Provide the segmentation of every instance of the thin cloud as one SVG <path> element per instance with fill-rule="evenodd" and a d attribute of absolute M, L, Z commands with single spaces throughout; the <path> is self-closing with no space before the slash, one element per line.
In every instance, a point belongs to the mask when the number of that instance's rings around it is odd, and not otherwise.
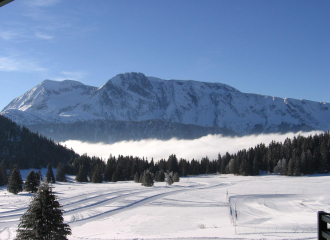
<path fill-rule="evenodd" d="M 70 72 L 72 71 L 62 71 L 61 74 L 67 77 L 66 78 L 66 79 L 69 78 L 77 80 L 85 77 L 88 74 L 85 72 L 80 71 L 76 71 Z"/>
<path fill-rule="evenodd" d="M 26 32 L 20 29 L 16 29 L 14 30 L 0 30 L 0 38 L 3 40 L 12 40 L 16 38 L 18 38 L 24 36 L 25 36 Z"/>
<path fill-rule="evenodd" d="M 46 71 L 47 69 L 40 66 L 39 65 L 38 63 L 32 60 L 28 59 L 22 59 L 19 57 L 10 56 L 8 57 L 0 57 L 0 71 L 9 72 L 15 72 L 13 71 L 20 72 L 35 72 Z"/>
<path fill-rule="evenodd" d="M 148 157 L 149 161 L 152 157 L 154 160 L 167 159 L 171 154 L 175 154 L 179 158 L 183 158 L 188 160 L 197 159 L 207 156 L 211 159 L 216 159 L 218 154 L 224 155 L 227 152 L 233 154 L 240 150 L 250 148 L 262 143 L 267 145 L 272 141 L 282 142 L 287 138 L 292 138 L 296 135 L 307 136 L 314 135 L 322 132 L 316 131 L 310 132 L 301 132 L 297 134 L 292 133 L 282 134 L 269 134 L 253 135 L 241 137 L 224 137 L 220 135 L 210 135 L 194 140 L 182 140 L 172 139 L 167 141 L 157 140 L 125 141 L 112 144 L 95 144 L 73 140 L 62 142 L 61 144 L 73 149 L 80 154 L 86 153 L 91 156 L 97 156 L 107 160 L 110 154 L 116 156 L 121 155 L 128 156 Z"/>
<path fill-rule="evenodd" d="M 46 39 L 44 40 L 49 40 L 54 38 L 54 36 L 53 36 L 39 32 L 36 32 L 35 35 L 37 38 Z"/>
<path fill-rule="evenodd" d="M 61 71 L 60 74 L 61 76 L 52 77 L 51 79 L 58 81 L 69 80 L 67 79 L 74 80 L 79 80 L 84 78 L 89 73 L 82 71 Z"/>

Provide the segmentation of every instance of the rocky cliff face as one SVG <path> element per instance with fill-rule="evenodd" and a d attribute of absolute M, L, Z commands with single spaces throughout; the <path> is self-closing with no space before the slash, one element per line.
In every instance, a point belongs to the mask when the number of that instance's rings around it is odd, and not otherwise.
<path fill-rule="evenodd" d="M 183 124 L 190 124 L 202 127 L 213 127 L 223 129 L 241 135 L 257 132 L 272 132 L 296 130 L 330 130 L 330 104 L 303 100 L 290 99 L 243 93 L 225 84 L 193 81 L 169 80 L 164 80 L 152 77 L 147 77 L 141 73 L 126 73 L 115 76 L 100 88 L 84 85 L 78 82 L 68 80 L 60 82 L 46 80 L 20 97 L 13 100 L 1 113 L 3 115 L 22 125 L 30 125 L 72 123 L 79 121 L 104 120 L 110 121 L 137 122 L 153 120 L 159 120 Z"/>

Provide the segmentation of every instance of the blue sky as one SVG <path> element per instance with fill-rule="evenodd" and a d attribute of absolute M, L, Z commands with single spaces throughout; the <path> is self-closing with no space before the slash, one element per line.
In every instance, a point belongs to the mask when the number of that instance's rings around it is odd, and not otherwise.
<path fill-rule="evenodd" d="M 309 1 L 271 0 L 267 1 L 241 0 L 165 0 L 102 0 L 97 1 L 83 0 L 16 0 L 0 8 L 0 109 L 4 108 L 9 102 L 46 79 L 60 80 L 73 79 L 89 85 L 101 86 L 109 79 L 120 73 L 135 71 L 164 79 L 196 80 L 200 81 L 225 83 L 236 88 L 242 92 L 326 102 L 330 102 L 330 1 L 326 0 Z"/>

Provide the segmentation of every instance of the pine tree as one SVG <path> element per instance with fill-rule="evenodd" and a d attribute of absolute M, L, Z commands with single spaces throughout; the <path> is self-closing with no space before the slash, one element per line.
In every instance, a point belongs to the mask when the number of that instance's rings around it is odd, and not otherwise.
<path fill-rule="evenodd" d="M 103 179 L 100 167 L 97 165 L 96 164 L 94 171 L 93 170 L 92 182 L 95 183 L 102 183 Z"/>
<path fill-rule="evenodd" d="M 4 180 L 2 172 L 0 170 L 0 186 L 6 185 L 5 184 L 5 180 Z"/>
<path fill-rule="evenodd" d="M 0 176 L 1 174 L 0 186 L 6 185 L 8 182 L 8 174 L 6 168 L 5 161 L 3 160 L 0 165 Z"/>
<path fill-rule="evenodd" d="M 56 176 L 56 181 L 63 182 L 67 182 L 67 180 L 65 176 L 65 171 L 63 166 L 61 162 L 59 162 L 57 167 Z"/>
<path fill-rule="evenodd" d="M 139 183 L 142 183 L 143 181 L 144 173 L 143 171 L 139 178 Z"/>
<path fill-rule="evenodd" d="M 10 174 L 7 186 L 8 193 L 9 192 L 16 194 L 22 191 L 22 180 L 19 169 L 17 167 L 13 167 Z"/>
<path fill-rule="evenodd" d="M 156 179 L 154 180 L 158 182 L 159 176 L 159 172 L 160 171 L 156 172 L 155 178 Z"/>
<path fill-rule="evenodd" d="M 139 183 L 139 175 L 137 171 L 134 176 L 134 181 L 135 183 Z"/>
<path fill-rule="evenodd" d="M 37 175 L 40 182 L 43 181 L 43 178 L 40 170 L 37 170 L 39 171 L 35 174 Z"/>
<path fill-rule="evenodd" d="M 293 176 L 294 167 L 295 161 L 291 158 L 289 161 L 287 171 L 287 175 L 289 176 Z"/>
<path fill-rule="evenodd" d="M 115 167 L 116 162 L 113 160 L 111 156 L 110 157 L 109 159 L 108 159 L 104 173 L 104 180 L 107 181 L 111 181 L 112 176 L 113 172 L 113 170 Z"/>
<path fill-rule="evenodd" d="M 281 167 L 281 175 L 287 175 L 288 173 L 288 166 L 287 161 L 284 157 L 281 162 L 282 166 Z"/>
<path fill-rule="evenodd" d="M 175 154 L 173 154 L 169 156 L 168 161 L 168 170 L 171 171 L 175 172 L 179 172 L 180 169 L 179 168 L 178 162 L 177 158 Z"/>
<path fill-rule="evenodd" d="M 18 164 L 12 164 L 11 162 L 10 166 L 10 170 L 9 175 L 10 176 L 14 169 L 17 169 L 18 171 L 18 175 L 20 184 L 23 185 L 24 183 L 22 179 L 22 177 L 19 169 Z M 8 179 L 9 182 L 9 177 Z"/>
<path fill-rule="evenodd" d="M 165 174 L 163 170 L 161 170 L 158 175 L 158 180 L 156 181 L 160 182 L 164 182 L 165 180 Z"/>
<path fill-rule="evenodd" d="M 179 182 L 180 180 L 180 178 L 178 174 L 176 173 L 174 173 L 173 178 L 174 183 L 175 182 Z"/>
<path fill-rule="evenodd" d="M 79 170 L 76 176 L 76 181 L 79 182 L 88 182 L 87 175 L 87 171 L 86 173 L 85 169 L 83 165 L 80 165 Z"/>
<path fill-rule="evenodd" d="M 166 182 L 168 185 L 172 185 L 174 183 L 173 178 L 173 172 L 169 172 L 171 173 L 167 174 L 166 178 Z"/>
<path fill-rule="evenodd" d="M 38 176 L 39 175 L 35 173 L 34 170 L 31 170 L 29 174 L 28 174 L 25 182 L 23 188 L 23 190 L 29 192 L 33 193 L 37 192 L 38 188 L 39 184 L 40 186 L 40 181 Z"/>
<path fill-rule="evenodd" d="M 52 187 L 49 186 L 48 183 L 43 183 L 39 188 L 36 195 L 30 203 L 29 207 L 25 214 L 20 218 L 20 223 L 18 226 L 17 235 L 15 239 L 19 240 L 23 239 L 32 240 L 48 240 L 52 239 L 61 240 L 67 240 L 67 235 L 71 235 L 71 230 L 68 224 L 63 224 L 63 211 L 55 195 L 52 191 Z"/>
<path fill-rule="evenodd" d="M 143 175 L 142 183 L 142 187 L 143 186 L 149 187 L 154 185 L 154 182 L 152 174 L 149 170 L 146 170 Z"/>
<path fill-rule="evenodd" d="M 55 177 L 53 172 L 52 165 L 50 162 L 48 165 L 47 174 L 46 172 L 46 177 L 45 181 L 49 183 L 55 183 Z"/>
<path fill-rule="evenodd" d="M 111 180 L 111 182 L 117 182 L 117 176 L 116 172 L 117 171 L 113 172 Z"/>

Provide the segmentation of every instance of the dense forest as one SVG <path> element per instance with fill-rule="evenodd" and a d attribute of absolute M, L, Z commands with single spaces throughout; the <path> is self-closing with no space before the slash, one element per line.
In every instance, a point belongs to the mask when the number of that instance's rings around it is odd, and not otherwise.
<path fill-rule="evenodd" d="M 32 132 L 26 128 L 18 125 L 9 119 L 0 115 L 0 161 L 4 160 L 8 170 L 11 165 L 17 164 L 21 169 L 34 168 L 41 168 L 46 167 L 50 162 L 53 166 L 57 166 L 59 162 L 66 164 L 69 160 L 77 155 L 73 150 L 68 149 L 41 135 Z"/>
<path fill-rule="evenodd" d="M 241 150 L 234 154 L 227 153 L 222 156 L 218 153 L 218 158 L 211 160 L 207 157 L 197 160 L 178 159 L 176 155 L 172 155 L 167 159 L 161 159 L 155 162 L 152 158 L 149 162 L 147 159 L 129 156 L 110 156 L 106 162 L 98 158 L 91 158 L 86 155 L 80 156 L 70 160 L 66 166 L 66 172 L 74 175 L 82 172 L 89 175 L 91 180 L 95 171 L 102 171 L 105 181 L 111 181 L 113 175 L 115 175 L 117 180 L 133 180 L 136 173 L 141 174 L 147 169 L 156 176 L 160 172 L 172 172 L 177 173 L 181 176 L 219 173 L 223 174 L 250 175 L 259 175 L 261 171 L 269 173 L 275 173 L 283 175 L 295 176 L 307 174 L 320 173 L 327 173 L 330 165 L 330 133 L 325 133 L 307 137 L 298 136 L 291 139 L 287 138 L 284 143 L 272 141 L 268 146 L 262 143 L 252 148 Z"/>
<path fill-rule="evenodd" d="M 76 175 L 78 181 L 91 181 L 96 182 L 133 180 L 136 175 L 140 176 L 147 170 L 155 177 L 167 172 L 171 172 L 176 173 L 181 176 L 218 173 L 222 174 L 251 175 L 259 175 L 261 171 L 285 175 L 294 176 L 317 173 L 328 173 L 330 164 L 330 133 L 328 132 L 308 137 L 298 136 L 291 139 L 287 138 L 283 143 L 273 141 L 267 146 L 261 143 L 253 148 L 243 149 L 234 154 L 225 153 L 222 157 L 219 153 L 217 159 L 209 159 L 207 156 L 201 159 L 178 159 L 174 154 L 169 156 L 168 159 L 161 159 L 157 161 L 131 156 L 111 156 L 105 161 L 97 157 L 90 157 L 85 154 L 80 156 L 73 151 L 66 148 L 42 136 L 37 133 L 33 133 L 24 127 L 21 127 L 7 118 L 0 116 L 0 159 L 4 160 L 1 167 L 9 169 L 11 165 L 16 165 L 21 169 L 46 167 L 49 163 L 54 167 L 58 167 L 67 174 Z"/>

